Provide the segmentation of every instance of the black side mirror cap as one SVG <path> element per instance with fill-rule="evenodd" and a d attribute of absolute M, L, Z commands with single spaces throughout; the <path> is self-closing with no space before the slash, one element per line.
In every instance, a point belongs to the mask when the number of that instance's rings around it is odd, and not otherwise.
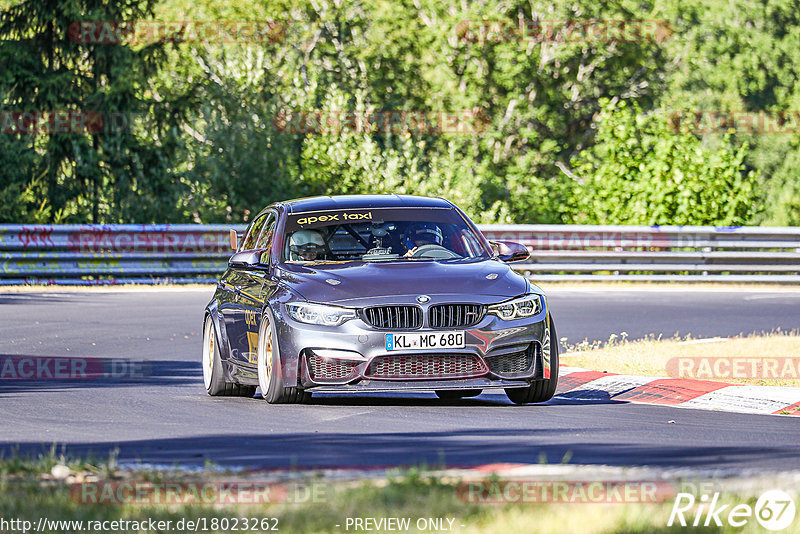
<path fill-rule="evenodd" d="M 519 243 L 508 241 L 489 241 L 496 253 L 496 258 L 507 263 L 521 261 L 528 259 L 530 257 L 530 253 L 526 247 Z"/>

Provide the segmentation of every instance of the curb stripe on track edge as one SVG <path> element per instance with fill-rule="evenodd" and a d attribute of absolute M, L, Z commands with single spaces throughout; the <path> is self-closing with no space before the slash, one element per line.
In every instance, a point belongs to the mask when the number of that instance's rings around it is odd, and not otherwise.
<path fill-rule="evenodd" d="M 736 390 L 742 391 L 743 385 L 712 381 L 655 377 L 644 377 L 588 370 L 579 368 L 562 366 L 556 397 L 578 390 L 592 393 L 598 398 L 597 393 L 602 392 L 605 377 L 615 377 L 615 388 L 604 398 L 629 402 L 726 411 L 730 412 L 800 416 L 800 387 L 783 387 L 765 386 L 758 388 L 764 394 L 745 398 L 736 394 Z M 629 388 L 619 387 L 627 381 L 631 383 Z M 785 407 L 775 410 L 776 403 Z M 687 401 L 696 401 L 683 406 Z M 788 397 L 796 400 L 787 402 Z M 641 381 L 650 378 L 645 384 Z"/>

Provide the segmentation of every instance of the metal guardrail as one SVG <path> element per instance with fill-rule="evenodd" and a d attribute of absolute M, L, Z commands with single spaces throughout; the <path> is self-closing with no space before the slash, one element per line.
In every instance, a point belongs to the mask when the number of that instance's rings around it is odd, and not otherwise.
<path fill-rule="evenodd" d="M 721 227 L 699 226 L 601 226 L 579 225 L 488 225 L 480 228 L 489 239 L 517 241 L 526 245 L 531 252 L 531 258 L 523 263 L 515 264 L 515 268 L 535 280 L 574 280 L 708 281 L 719 282 L 771 282 L 800 283 L 800 227 Z"/>
<path fill-rule="evenodd" d="M 228 232 L 231 227 L 226 225 L 0 225 L 0 285 L 50 284 L 78 285 L 184 283 L 206 283 L 214 281 L 224 271 L 227 260 L 231 253 Z M 234 226 L 239 232 L 244 226 Z"/>
<path fill-rule="evenodd" d="M 534 280 L 613 280 L 751 282 L 800 283 L 800 227 L 598 226 L 561 225 L 484 225 L 479 227 L 488 239 L 519 241 L 531 250 L 531 259 L 513 266 Z M 0 225 L 0 285 L 49 284 L 80 285 L 182 283 L 206 283 L 215 281 L 224 269 L 230 253 L 228 231 L 232 227 L 223 225 Z M 239 232 L 244 226 L 233 226 Z"/>

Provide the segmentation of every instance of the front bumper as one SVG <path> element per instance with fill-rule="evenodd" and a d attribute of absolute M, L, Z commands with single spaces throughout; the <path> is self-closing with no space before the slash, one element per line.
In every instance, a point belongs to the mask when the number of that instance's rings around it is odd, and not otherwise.
<path fill-rule="evenodd" d="M 423 391 L 453 389 L 479 389 L 525 387 L 535 380 L 550 377 L 549 347 L 542 349 L 549 340 L 547 305 L 543 305 L 541 311 L 532 317 L 507 321 L 488 314 L 473 326 L 461 329 L 456 328 L 399 330 L 390 333 L 460 331 L 465 332 L 465 348 L 404 351 L 387 351 L 386 346 L 386 331 L 374 328 L 359 317 L 336 327 L 325 327 L 297 322 L 284 313 L 282 306 L 276 311 L 278 342 L 282 366 L 287 376 L 297 376 L 301 387 L 319 392 L 336 392 Z"/>

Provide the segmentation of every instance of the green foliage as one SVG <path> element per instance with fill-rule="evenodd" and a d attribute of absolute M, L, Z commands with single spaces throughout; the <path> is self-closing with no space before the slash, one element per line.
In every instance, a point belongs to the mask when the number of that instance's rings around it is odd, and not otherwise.
<path fill-rule="evenodd" d="M 662 108 L 748 112 L 786 112 L 797 113 L 800 108 L 800 88 L 796 82 L 800 74 L 800 3 L 796 0 L 692 0 L 677 2 L 673 0 L 659 0 L 666 17 L 673 22 L 677 33 L 675 38 L 666 43 L 669 56 L 673 58 L 669 68 L 668 86 L 660 98 Z M 797 163 L 800 158 L 800 130 L 787 134 L 734 132 L 728 141 L 734 148 L 749 144 L 744 160 L 747 168 L 760 170 L 759 197 L 764 209 L 755 214 L 750 223 L 800 225 L 800 193 Z M 719 142 L 719 134 L 705 135 L 706 141 Z"/>
<path fill-rule="evenodd" d="M 607 102 L 598 118 L 599 126 L 593 147 L 582 152 L 572 161 L 580 184 L 575 187 L 573 202 L 574 220 L 587 224 L 698 225 L 742 225 L 753 215 L 757 174 L 752 171 L 746 172 L 743 163 L 746 146 L 734 150 L 726 143 L 715 149 L 707 147 L 691 133 L 674 133 L 663 114 L 645 114 L 635 107 Z"/>
<path fill-rule="evenodd" d="M 4 128 L 4 146 L 14 145 L 15 150 L 3 151 L 0 158 L 3 198 L 20 196 L 20 202 L 4 210 L 1 221 L 24 222 L 31 216 L 78 222 L 151 222 L 168 219 L 178 195 L 170 175 L 177 171 L 175 163 L 181 143 L 175 132 L 183 103 L 177 97 L 163 105 L 146 87 L 166 58 L 161 44 L 135 49 L 127 45 L 75 43 L 69 36 L 69 25 L 75 21 L 93 21 L 140 20 L 153 15 L 153 0 L 122 0 L 109 3 L 101 0 L 25 0 L 0 12 L 0 62 L 4 67 L 0 82 L 0 109 L 6 127 L 14 113 L 31 112 L 39 114 L 58 112 L 68 117 L 79 117 L 88 128 L 68 127 L 69 133 L 35 132 L 15 132 L 13 128 Z M 38 198 L 32 203 L 42 206 L 32 215 L 25 199 L 34 189 Z"/>
<path fill-rule="evenodd" d="M 800 148 L 798 135 L 676 134 L 655 118 L 659 109 L 777 110 L 798 109 L 797 79 L 800 17 L 795 1 L 711 0 L 569 0 L 540 6 L 524 1 L 384 0 L 302 1 L 137 0 L 24 0 L 0 13 L 0 110 L 91 110 L 130 117 L 128 128 L 118 131 L 63 135 L 3 134 L 0 143 L 0 221 L 135 222 L 242 222 L 271 201 L 310 195 L 391 192 L 446 196 L 482 222 L 529 223 L 611 222 L 741 224 L 800 224 L 800 188 L 797 177 Z M 281 22 L 280 39 L 264 42 L 89 45 L 68 40 L 65 28 L 75 20 L 269 20 Z M 286 133 L 275 128 L 279 114 L 321 110 L 363 113 L 409 111 L 480 112 L 480 130 L 458 133 L 345 131 Z M 520 20 L 571 21 L 670 21 L 655 34 L 641 39 L 538 40 L 513 33 Z M 505 27 L 505 38 L 482 37 L 482 20 Z"/>

